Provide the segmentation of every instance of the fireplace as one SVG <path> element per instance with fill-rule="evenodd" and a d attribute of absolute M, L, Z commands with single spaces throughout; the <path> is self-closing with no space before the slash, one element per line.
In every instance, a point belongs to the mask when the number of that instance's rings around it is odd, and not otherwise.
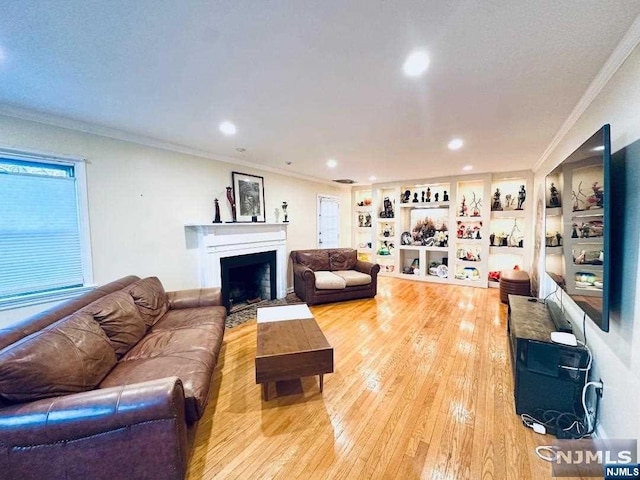
<path fill-rule="evenodd" d="M 272 300 L 276 298 L 277 287 L 276 266 L 276 250 L 272 251 L 221 258 L 221 293 L 224 305 L 229 313 L 240 310 L 246 306 L 266 300 Z"/>
<path fill-rule="evenodd" d="M 280 299 L 285 298 L 287 291 L 287 223 L 238 223 L 208 224 L 190 224 L 185 226 L 187 249 L 197 250 L 199 283 L 202 288 L 219 287 L 224 298 L 228 298 L 228 293 L 221 290 L 231 288 L 223 282 L 224 268 L 230 268 L 225 265 L 231 260 L 231 268 L 247 266 L 251 263 L 268 264 L 269 293 L 265 295 L 268 299 L 275 298 Z M 268 261 L 261 257 L 253 257 L 262 254 L 269 254 Z M 266 269 L 262 265 L 260 274 L 264 278 Z M 240 271 L 237 275 L 242 278 L 247 274 Z M 234 264 L 234 258 L 239 259 L 240 265 Z M 255 258 L 261 258 L 257 263 Z"/>

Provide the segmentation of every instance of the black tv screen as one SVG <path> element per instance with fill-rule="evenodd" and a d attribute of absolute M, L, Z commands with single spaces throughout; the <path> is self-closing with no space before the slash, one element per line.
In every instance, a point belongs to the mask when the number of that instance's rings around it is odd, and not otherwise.
<path fill-rule="evenodd" d="M 610 242 L 610 203 L 607 196 L 611 191 L 611 161 L 610 128 L 608 123 L 595 133 L 551 172 L 546 176 L 545 243 L 545 271 L 603 331 L 609 331 Z"/>

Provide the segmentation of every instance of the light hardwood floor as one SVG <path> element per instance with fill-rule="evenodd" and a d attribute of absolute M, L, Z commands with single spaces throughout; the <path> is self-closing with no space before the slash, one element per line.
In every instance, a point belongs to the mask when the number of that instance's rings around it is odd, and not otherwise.
<path fill-rule="evenodd" d="M 323 394 L 318 391 L 317 376 L 279 386 L 270 385 L 270 401 L 262 402 L 260 386 L 255 384 L 254 360 L 256 345 L 256 321 L 227 330 L 212 386 L 213 391 L 208 409 L 198 426 L 187 479 L 391 479 L 551 479 L 551 466 L 535 456 L 534 447 L 551 443 L 554 437 L 538 435 L 523 426 L 513 407 L 513 383 L 506 330 L 506 306 L 500 303 L 498 290 L 428 284 L 381 277 L 377 298 L 311 307 L 312 312 L 334 350 L 335 373 L 325 375 Z"/>

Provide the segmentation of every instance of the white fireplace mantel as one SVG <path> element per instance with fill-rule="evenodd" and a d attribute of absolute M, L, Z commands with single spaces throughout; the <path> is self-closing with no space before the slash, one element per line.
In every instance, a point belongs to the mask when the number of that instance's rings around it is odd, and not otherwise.
<path fill-rule="evenodd" d="M 276 251 L 276 298 L 282 298 L 286 297 L 287 279 L 287 251 L 286 244 L 288 223 L 228 223 L 210 224 L 189 224 L 184 227 L 196 234 L 199 253 L 199 275 L 201 287 L 221 287 L 221 258 L 272 251 Z"/>

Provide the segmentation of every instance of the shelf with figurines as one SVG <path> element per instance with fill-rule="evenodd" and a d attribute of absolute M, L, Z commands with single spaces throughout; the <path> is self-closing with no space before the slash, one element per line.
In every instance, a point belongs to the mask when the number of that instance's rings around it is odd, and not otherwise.
<path fill-rule="evenodd" d="M 448 207 L 450 204 L 449 191 L 450 193 L 450 183 L 439 183 L 430 185 L 421 185 L 410 187 L 403 187 L 400 197 L 400 208 L 439 208 Z"/>
<path fill-rule="evenodd" d="M 449 236 L 448 226 L 449 218 L 449 212 L 448 208 L 424 209 L 420 208 L 411 210 L 405 216 L 403 224 L 409 228 L 401 234 L 400 241 L 401 245 L 406 246 L 419 246 L 427 248 L 446 250 L 448 248 Z"/>

